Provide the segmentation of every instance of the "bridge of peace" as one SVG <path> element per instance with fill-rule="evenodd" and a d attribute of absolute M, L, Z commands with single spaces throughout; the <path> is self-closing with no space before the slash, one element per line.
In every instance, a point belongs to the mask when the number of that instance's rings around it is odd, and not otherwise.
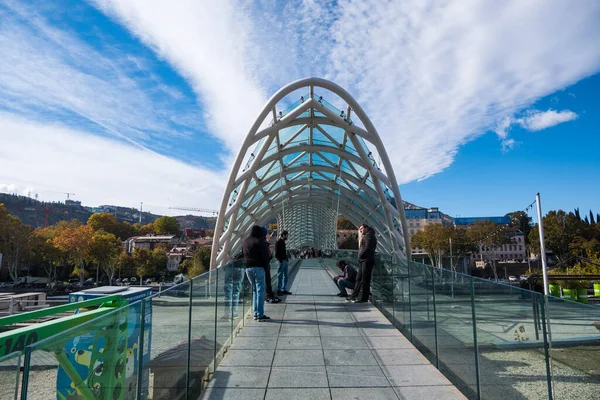
<path fill-rule="evenodd" d="M 126 298 L 117 291 L 63 306 L 66 316 L 57 321 L 45 321 L 42 314 L 8 316 L 0 325 L 13 327 L 0 349 L 0 399 L 418 399 L 600 399 L 600 309 L 412 261 L 407 226 L 397 181 L 383 142 L 365 112 L 346 90 L 325 79 L 306 78 L 284 86 L 268 101 L 245 137 L 227 182 L 216 225 L 210 271 L 154 295 Z M 244 271 L 244 262 L 237 257 L 253 225 L 265 225 L 276 220 L 279 231 L 288 230 L 290 292 L 280 304 L 265 304 L 266 322 L 252 319 L 252 292 Z M 342 259 L 357 267 L 357 251 L 337 249 L 336 228 L 341 214 L 357 226 L 364 223 L 375 229 L 378 244 L 369 303 L 345 302 L 331 277 L 340 274 L 335 262 Z M 599 355 L 597 365 L 581 365 L 579 356 L 592 351 Z M 296 255 L 308 247 L 322 250 L 322 257 L 300 258 Z M 18 325 L 35 317 L 39 319 L 35 327 Z M 277 271 L 277 260 L 271 260 L 271 271 Z"/>

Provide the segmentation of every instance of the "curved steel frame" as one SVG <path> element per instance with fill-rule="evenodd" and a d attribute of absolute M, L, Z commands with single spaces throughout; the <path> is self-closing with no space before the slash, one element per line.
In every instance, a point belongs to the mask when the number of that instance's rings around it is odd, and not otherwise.
<path fill-rule="evenodd" d="M 401 197 L 389 158 L 375 128 L 360 106 L 347 91 L 330 81 L 318 78 L 305 78 L 286 85 L 271 97 L 252 126 L 233 165 L 219 211 L 212 248 L 211 270 L 228 261 L 241 247 L 242 240 L 252 225 L 265 223 L 277 215 L 279 224 L 290 232 L 290 247 L 308 245 L 329 247 L 334 245 L 337 215 L 343 215 L 357 225 L 364 222 L 373 227 L 378 234 L 380 250 L 397 254 L 401 258 L 410 257 L 409 236 Z M 347 104 L 346 115 L 315 94 L 315 88 L 328 90 Z M 277 110 L 278 103 L 291 93 L 304 88 L 309 92 L 285 112 Z M 366 142 L 375 148 L 381 159 L 383 171 L 375 164 Z M 336 140 L 331 133 L 332 128 L 343 134 L 342 140 Z M 272 121 L 268 127 L 258 130 L 271 113 Z M 354 115 L 361 121 L 364 129 L 351 122 Z M 255 147 L 243 169 L 242 164 L 253 145 Z M 319 134 L 320 140 L 314 141 L 315 134 Z M 302 218 L 310 213 L 310 221 Z M 302 235 L 308 227 L 310 234 Z M 303 132 L 308 132 L 308 137 L 303 138 Z"/>

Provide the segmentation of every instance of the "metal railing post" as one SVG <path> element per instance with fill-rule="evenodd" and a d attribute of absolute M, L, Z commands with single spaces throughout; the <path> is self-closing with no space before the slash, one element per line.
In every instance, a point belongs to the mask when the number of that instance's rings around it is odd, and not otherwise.
<path fill-rule="evenodd" d="M 477 399 L 481 399 L 481 387 L 480 383 L 479 362 L 479 358 L 477 338 L 477 325 L 476 321 L 475 300 L 475 293 L 474 288 L 473 277 L 470 277 L 470 283 L 472 314 L 473 338 L 474 339 L 475 373 L 476 377 Z"/>
<path fill-rule="evenodd" d="M 192 303 L 193 295 L 193 279 L 191 279 L 189 285 L 189 302 L 188 325 L 188 341 L 187 352 L 186 375 L 186 399 L 189 399 L 190 373 L 191 365 L 191 353 L 192 321 L 192 317 L 193 301 Z"/>
<path fill-rule="evenodd" d="M 433 314 L 434 328 L 435 350 L 435 366 L 439 369 L 438 341 L 437 324 L 436 302 L 435 277 L 434 271 L 432 271 L 432 283 L 433 305 Z"/>
<path fill-rule="evenodd" d="M 409 303 L 408 301 L 409 309 L 409 318 L 410 334 L 410 338 L 411 344 L 413 341 L 413 333 L 412 312 L 412 305 L 411 284 L 411 262 L 409 259 L 408 264 L 408 285 Z"/>
<path fill-rule="evenodd" d="M 546 376 L 548 391 L 548 399 L 551 400 L 553 399 L 552 374 L 551 360 L 550 355 L 550 342 L 546 323 L 548 322 L 549 327 L 549 319 L 546 318 L 547 296 L 542 294 L 541 299 L 541 303 L 540 307 L 542 316 L 542 326 L 544 342 L 544 351 L 546 367 Z"/>
<path fill-rule="evenodd" d="M 137 379 L 138 383 L 137 388 L 137 399 L 142 400 L 142 387 L 143 373 L 144 361 L 143 363 L 144 355 L 144 347 L 145 315 L 145 300 L 142 300 L 141 303 L 140 318 L 141 316 L 140 325 L 140 334 L 138 352 L 139 359 L 138 362 L 138 370 Z"/>

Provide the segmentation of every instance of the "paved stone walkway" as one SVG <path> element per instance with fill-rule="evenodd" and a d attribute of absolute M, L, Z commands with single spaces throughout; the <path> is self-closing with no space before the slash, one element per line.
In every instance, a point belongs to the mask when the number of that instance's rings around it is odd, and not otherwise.
<path fill-rule="evenodd" d="M 463 395 L 396 329 L 388 321 L 372 304 L 353 304 L 335 296 L 337 289 L 327 272 L 320 265 L 319 260 L 303 260 L 290 290 L 294 293 L 283 303 L 272 305 L 267 303 L 265 313 L 273 319 L 265 322 L 248 321 L 225 356 L 200 399 L 241 400 L 283 399 L 287 400 L 306 399 L 316 400 L 325 399 L 370 399 L 464 399 Z"/>

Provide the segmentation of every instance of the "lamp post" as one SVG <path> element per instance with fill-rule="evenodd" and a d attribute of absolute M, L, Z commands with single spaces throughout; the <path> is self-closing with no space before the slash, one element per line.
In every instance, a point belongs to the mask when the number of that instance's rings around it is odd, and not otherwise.
<path fill-rule="evenodd" d="M 547 263 L 546 256 L 544 235 L 543 224 L 543 220 L 542 216 L 541 207 L 540 194 L 537 192 L 536 197 L 537 211 L 539 232 L 540 244 L 540 256 L 542 263 L 543 282 L 544 288 L 544 293 L 546 296 L 549 294 L 548 287 Z"/>

